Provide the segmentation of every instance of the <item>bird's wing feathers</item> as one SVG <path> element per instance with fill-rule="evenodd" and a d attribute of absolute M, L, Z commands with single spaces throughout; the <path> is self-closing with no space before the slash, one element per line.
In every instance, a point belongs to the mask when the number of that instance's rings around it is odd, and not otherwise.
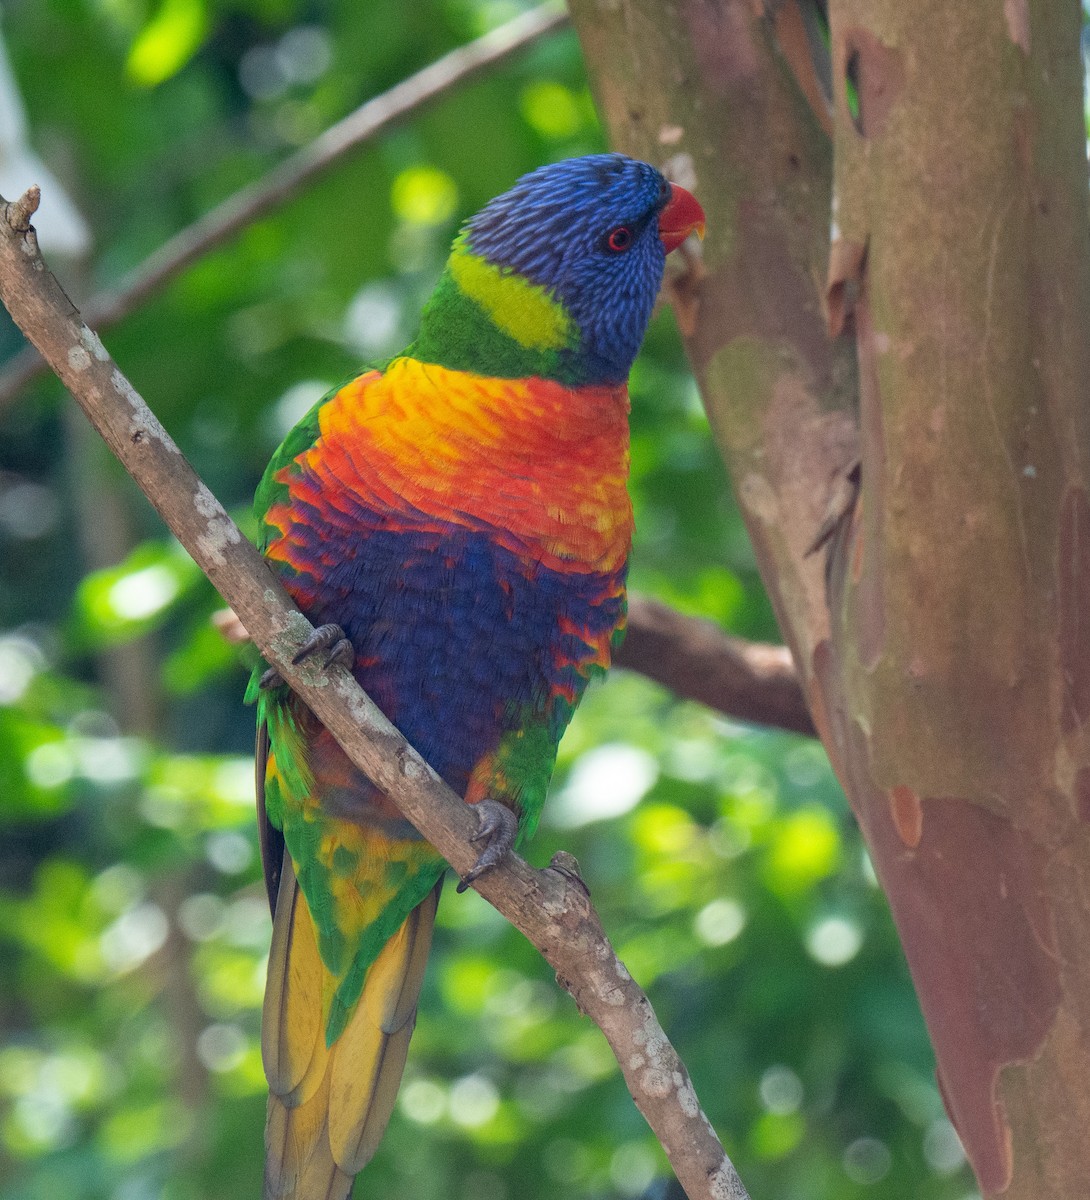
<path fill-rule="evenodd" d="M 558 431 L 574 400 L 569 389 L 456 377 L 456 373 L 401 359 L 393 375 L 369 372 L 327 396 L 294 430 L 271 462 L 258 493 L 262 549 L 308 617 L 342 624 L 356 651 L 356 676 L 453 788 L 472 801 L 488 795 L 519 811 L 524 835 L 537 823 L 560 735 L 590 677 L 608 664 L 610 639 L 624 618 L 624 566 L 631 521 L 625 488 L 627 398 L 615 390 L 594 394 L 595 419 L 563 442 Z M 270 1086 L 266 1200 L 340 1200 L 378 1144 L 395 1102 L 424 973 L 444 861 L 352 764 L 302 702 L 284 688 L 258 694 L 258 781 L 264 803 L 262 843 L 268 889 L 276 911 L 261 1044 Z M 536 412 L 546 451 L 530 429 L 513 429 L 501 410 L 506 389 Z M 535 480 L 533 464 L 543 462 L 559 474 Z M 517 478 L 502 473 L 507 458 L 522 464 Z M 582 531 L 587 504 L 600 514 Z"/>
<path fill-rule="evenodd" d="M 354 769 L 309 711 L 283 688 L 259 696 L 259 756 L 270 851 L 278 840 L 286 847 L 279 870 L 265 860 L 270 891 L 275 888 L 275 912 L 262 1027 L 263 1060 L 270 1087 L 264 1200 L 345 1200 L 356 1173 L 374 1152 L 390 1117 L 404 1066 L 431 937 L 443 862 L 425 841 L 400 837 L 384 823 L 380 797 Z M 357 819 L 345 820 L 346 805 Z"/>
<path fill-rule="evenodd" d="M 262 1057 L 270 1088 L 276 1095 L 299 1104 L 313 1094 L 313 1087 L 308 1090 L 302 1085 L 315 1059 L 324 1059 L 325 1041 L 322 1035 L 324 968 L 319 955 L 313 926 L 289 855 L 285 854 L 275 915 L 262 1024 Z"/>

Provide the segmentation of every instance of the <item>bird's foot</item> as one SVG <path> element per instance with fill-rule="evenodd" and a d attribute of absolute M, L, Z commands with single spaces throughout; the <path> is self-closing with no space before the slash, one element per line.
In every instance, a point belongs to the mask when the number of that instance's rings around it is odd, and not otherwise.
<path fill-rule="evenodd" d="M 489 799 L 484 799 L 473 805 L 478 821 L 478 831 L 470 839 L 472 843 L 484 842 L 485 846 L 472 869 L 463 877 L 455 890 L 459 893 L 464 892 L 471 883 L 498 865 L 514 846 L 518 828 L 517 818 L 511 810 L 499 802 Z"/>
<path fill-rule="evenodd" d="M 293 665 L 298 665 L 306 659 L 324 651 L 328 651 L 327 665 L 341 665 L 350 670 L 354 662 L 354 649 L 341 626 L 332 623 L 319 626 L 292 658 Z"/>
<path fill-rule="evenodd" d="M 341 626 L 330 623 L 318 627 L 293 657 L 292 664 L 297 665 L 316 654 L 327 652 L 326 666 L 340 665 L 350 670 L 354 663 L 355 653 L 352 645 Z M 260 678 L 259 687 L 264 690 L 281 686 L 284 682 L 283 678 L 275 668 L 270 667 Z"/>
<path fill-rule="evenodd" d="M 284 684 L 284 679 L 277 669 L 273 667 L 269 667 L 261 676 L 259 682 L 259 689 L 263 691 L 271 690 L 279 687 Z"/>

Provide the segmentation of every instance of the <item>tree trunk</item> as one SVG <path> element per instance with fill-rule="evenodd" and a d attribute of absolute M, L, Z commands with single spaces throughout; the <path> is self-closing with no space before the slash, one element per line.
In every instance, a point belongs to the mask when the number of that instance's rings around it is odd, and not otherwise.
<path fill-rule="evenodd" d="M 709 217 L 703 279 L 690 282 L 689 347 L 711 420 L 822 737 L 856 812 L 896 919 L 936 1053 L 943 1095 L 987 1198 L 1084 1200 L 1090 1173 L 1090 662 L 1090 422 L 1090 259 L 1079 6 L 1074 0 L 905 5 L 901 0 L 830 0 L 834 102 L 831 122 L 807 59 L 803 12 L 790 0 L 766 17 L 751 0 L 576 0 L 572 7 L 608 130 L 618 148 L 689 173 Z M 804 557 L 822 524 L 830 539 L 822 554 Z M 857 453 L 863 462 L 858 491 L 846 474 Z"/>

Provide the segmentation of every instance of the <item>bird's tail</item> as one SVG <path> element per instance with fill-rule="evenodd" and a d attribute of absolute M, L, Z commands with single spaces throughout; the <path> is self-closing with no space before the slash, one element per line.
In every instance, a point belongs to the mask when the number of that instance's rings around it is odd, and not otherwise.
<path fill-rule="evenodd" d="M 441 883 L 412 911 L 369 968 L 358 1003 L 335 1042 L 326 1046 L 325 1017 L 334 981 L 320 958 L 313 924 L 289 857 L 285 856 L 276 909 L 263 1016 L 262 1049 L 270 1090 L 266 1131 L 265 1200 L 347 1200 L 354 1177 L 374 1154 L 391 1114 L 403 1072 L 429 949 Z"/>

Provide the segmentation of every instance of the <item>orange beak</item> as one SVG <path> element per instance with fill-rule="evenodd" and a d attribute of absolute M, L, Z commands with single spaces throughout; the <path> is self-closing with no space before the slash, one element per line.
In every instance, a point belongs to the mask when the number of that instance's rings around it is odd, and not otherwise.
<path fill-rule="evenodd" d="M 681 245 L 691 233 L 696 232 L 701 239 L 705 235 L 705 214 L 700 204 L 690 192 L 676 184 L 671 183 L 671 197 L 659 216 L 659 235 L 667 253 Z"/>

